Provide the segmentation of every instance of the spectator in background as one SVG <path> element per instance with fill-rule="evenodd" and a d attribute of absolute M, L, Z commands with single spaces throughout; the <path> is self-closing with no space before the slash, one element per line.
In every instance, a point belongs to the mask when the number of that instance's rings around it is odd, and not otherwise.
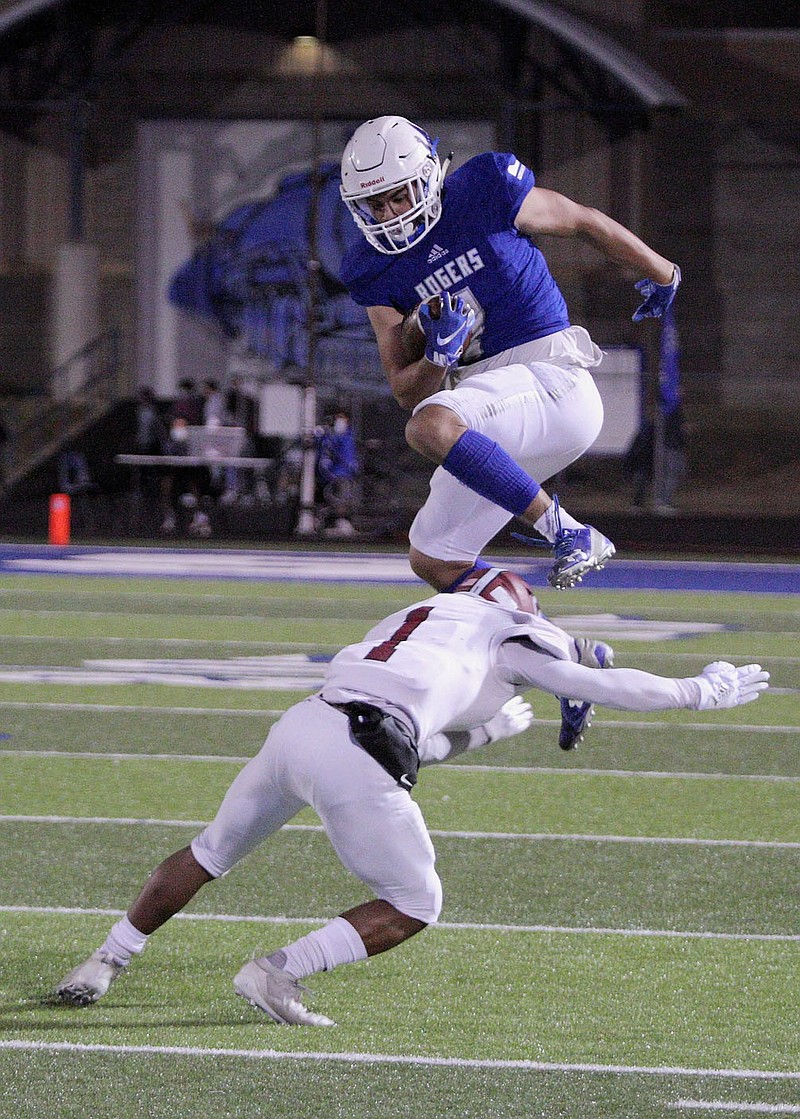
<path fill-rule="evenodd" d="M 299 502 L 304 455 L 303 440 L 299 437 L 289 441 L 280 448 L 278 455 L 278 469 L 275 487 L 275 500 L 277 505 L 287 509 L 288 515 L 292 515 L 293 509 Z"/>
<path fill-rule="evenodd" d="M 217 381 L 213 379 L 206 379 L 203 383 L 202 393 L 203 403 L 202 421 L 205 426 L 218 427 L 231 423 L 227 412 L 226 403 Z"/>
<path fill-rule="evenodd" d="M 73 445 L 66 445 L 59 455 L 57 462 L 57 481 L 59 492 L 74 496 L 97 491 L 99 487 L 92 479 L 90 469 L 84 452 Z"/>
<path fill-rule="evenodd" d="M 173 466 L 166 466 L 161 473 L 160 482 L 160 491 L 163 517 L 160 529 L 161 533 L 172 534 L 177 530 L 177 504 L 178 472 Z M 171 456 L 184 456 L 188 453 L 187 440 L 187 424 L 186 419 L 172 415 L 169 430 L 165 435 L 162 453 Z"/>
<path fill-rule="evenodd" d="M 153 391 L 148 387 L 143 387 L 139 390 L 136 417 L 136 454 L 159 455 L 163 454 L 167 438 L 167 431 L 165 423 L 159 411 Z"/>
<path fill-rule="evenodd" d="M 203 422 L 204 398 L 196 391 L 194 383 L 190 378 L 183 378 L 178 385 L 179 391 L 171 406 L 170 413 L 170 422 L 176 419 L 183 419 L 188 426 L 200 426 Z"/>
<path fill-rule="evenodd" d="M 193 516 L 187 529 L 194 535 L 207 536 L 211 534 L 210 518 L 205 510 L 200 508 L 201 496 L 207 485 L 208 470 L 202 466 L 190 470 L 176 467 L 166 469 L 162 481 L 162 499 L 164 506 L 164 517 L 160 531 L 169 534 L 176 532 L 178 505 L 191 511 Z M 195 396 L 193 382 L 184 379 L 179 385 L 181 391 L 170 408 L 170 428 L 164 451 L 170 456 L 183 456 L 188 454 L 188 427 L 202 424 L 202 398 Z M 182 491 L 175 501 L 177 490 Z"/>
<path fill-rule="evenodd" d="M 225 399 L 226 410 L 233 424 L 244 428 L 250 439 L 254 440 L 258 431 L 258 412 L 256 400 L 243 390 L 241 378 L 234 376 L 229 383 Z"/>
<path fill-rule="evenodd" d="M 246 388 L 241 378 L 235 375 L 230 379 L 226 396 L 226 406 L 232 421 L 236 426 L 244 428 L 246 433 L 245 448 L 242 453 L 254 457 L 264 457 L 272 460 L 269 470 L 270 482 L 268 483 L 264 474 L 241 473 L 239 480 L 240 495 L 247 501 L 257 500 L 263 504 L 270 504 L 275 500 L 280 504 L 287 504 L 287 489 L 291 489 L 291 481 L 282 486 L 280 479 L 286 453 L 285 439 L 278 435 L 262 435 L 260 428 L 260 399 Z M 284 482 L 288 478 L 293 469 L 289 466 Z M 252 485 L 252 492 L 247 492 L 247 484 Z"/>
<path fill-rule="evenodd" d="M 159 457 L 167 453 L 168 433 L 166 424 L 159 410 L 155 395 L 150 387 L 144 386 L 139 389 L 136 412 L 135 454 Z M 169 531 L 171 513 L 169 497 L 171 478 L 169 468 L 156 464 L 148 464 L 138 467 L 138 486 L 148 508 L 158 507 L 161 511 L 162 530 Z M 166 530 L 163 521 L 168 525 Z M 172 526 L 174 530 L 174 516 Z"/>
<path fill-rule="evenodd" d="M 231 419 L 227 410 L 225 398 L 220 390 L 219 382 L 212 378 L 206 378 L 203 383 L 202 389 L 203 403 L 203 423 L 205 427 L 216 428 L 231 425 Z M 222 504 L 232 504 L 238 497 L 239 485 L 238 472 L 234 466 L 214 464 L 210 466 L 210 485 L 212 492 L 221 494 Z"/>
<path fill-rule="evenodd" d="M 323 504 L 323 519 L 328 520 L 332 514 L 334 525 L 326 530 L 326 535 L 343 539 L 355 536 L 355 530 L 351 522 L 355 480 L 360 468 L 355 438 L 350 423 L 349 413 L 342 408 L 334 413 L 331 424 L 325 426 L 317 437 L 316 458 L 317 479 L 321 490 Z"/>

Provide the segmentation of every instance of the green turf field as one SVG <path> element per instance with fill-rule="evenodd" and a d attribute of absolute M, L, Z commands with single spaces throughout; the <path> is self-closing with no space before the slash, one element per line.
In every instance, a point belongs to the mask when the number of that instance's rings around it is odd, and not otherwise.
<path fill-rule="evenodd" d="M 312 812 L 304 813 L 222 881 L 207 886 L 182 916 L 163 928 L 100 1004 L 79 1011 L 52 1002 L 51 991 L 62 975 L 96 947 L 158 861 L 190 840 L 280 712 L 311 690 L 323 666 L 305 657 L 328 655 L 387 613 L 425 595 L 411 586 L 18 576 L 0 576 L 0 1117 L 359 1119 L 529 1119 L 800 1114 L 800 661 L 798 600 L 789 596 L 579 590 L 542 596 L 546 611 L 575 633 L 612 634 L 617 664 L 688 676 L 711 660 L 759 661 L 772 672 L 772 690 L 757 703 L 731 712 L 638 715 L 601 709 L 578 753 L 565 755 L 556 746 L 558 707 L 554 698 L 531 692 L 537 718 L 528 733 L 422 774 L 415 792 L 433 834 L 446 897 L 441 924 L 384 956 L 310 980 L 312 1006 L 339 1022 L 329 1030 L 275 1026 L 234 996 L 230 980 L 247 957 L 272 950 L 368 896 L 338 865 Z"/>

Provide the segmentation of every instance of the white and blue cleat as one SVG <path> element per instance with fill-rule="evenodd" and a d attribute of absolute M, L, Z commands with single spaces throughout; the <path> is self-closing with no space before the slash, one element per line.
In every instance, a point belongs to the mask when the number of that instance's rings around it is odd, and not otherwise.
<path fill-rule="evenodd" d="M 581 582 L 586 573 L 602 569 L 606 563 L 615 553 L 616 549 L 612 542 L 591 525 L 578 529 L 558 529 L 554 546 L 555 563 L 548 575 L 548 582 L 554 589 L 568 589 Z"/>
<path fill-rule="evenodd" d="M 562 528 L 558 497 L 554 494 L 552 499 L 556 526 L 555 538 L 552 544 L 545 540 L 513 532 L 512 538 L 530 546 L 553 547 L 555 561 L 547 577 L 549 585 L 555 589 L 568 589 L 581 582 L 586 573 L 602 569 L 616 551 L 614 544 L 605 536 L 592 526 L 588 525 L 577 528 Z"/>
<path fill-rule="evenodd" d="M 561 725 L 559 731 L 559 747 L 565 751 L 574 750 L 583 739 L 585 732 L 591 725 L 594 709 L 590 701 L 571 700 L 559 697 L 561 716 Z M 578 656 L 578 663 L 600 669 L 613 666 L 613 650 L 603 642 L 596 642 L 586 638 L 578 638 L 574 640 Z"/>

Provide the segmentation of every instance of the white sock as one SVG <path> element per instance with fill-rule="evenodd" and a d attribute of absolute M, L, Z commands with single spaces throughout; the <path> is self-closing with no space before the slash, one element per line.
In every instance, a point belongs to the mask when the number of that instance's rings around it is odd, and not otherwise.
<path fill-rule="evenodd" d="M 130 961 L 132 955 L 141 953 L 144 948 L 148 935 L 142 933 L 132 925 L 127 916 L 123 916 L 111 929 L 101 949 L 107 952 L 120 964 L 127 965 Z"/>
<path fill-rule="evenodd" d="M 534 524 L 534 528 L 551 543 L 555 543 L 558 526 L 556 520 L 556 507 L 554 502 L 547 509 Z M 583 524 L 575 519 L 561 506 L 559 510 L 561 528 L 571 530 L 585 528 Z"/>
<path fill-rule="evenodd" d="M 353 926 L 345 918 L 337 917 L 320 929 L 315 930 L 269 956 L 269 961 L 284 970 L 296 980 L 321 971 L 329 971 L 342 964 L 353 963 L 367 958 L 367 952 L 363 941 Z"/>

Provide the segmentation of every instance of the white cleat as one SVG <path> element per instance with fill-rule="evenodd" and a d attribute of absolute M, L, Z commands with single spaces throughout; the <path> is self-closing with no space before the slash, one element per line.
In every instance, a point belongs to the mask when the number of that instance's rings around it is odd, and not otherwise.
<path fill-rule="evenodd" d="M 335 1022 L 325 1016 L 309 1010 L 301 1000 L 303 988 L 299 982 L 267 960 L 260 958 L 246 963 L 232 981 L 237 995 L 246 999 L 255 1007 L 263 1011 L 276 1022 L 289 1025 L 334 1026 Z"/>
<path fill-rule="evenodd" d="M 117 962 L 108 953 L 99 948 L 90 957 L 67 974 L 56 988 L 56 996 L 67 1004 L 78 1007 L 83 1007 L 94 1003 L 106 994 L 111 985 L 124 969 L 124 965 Z"/>

